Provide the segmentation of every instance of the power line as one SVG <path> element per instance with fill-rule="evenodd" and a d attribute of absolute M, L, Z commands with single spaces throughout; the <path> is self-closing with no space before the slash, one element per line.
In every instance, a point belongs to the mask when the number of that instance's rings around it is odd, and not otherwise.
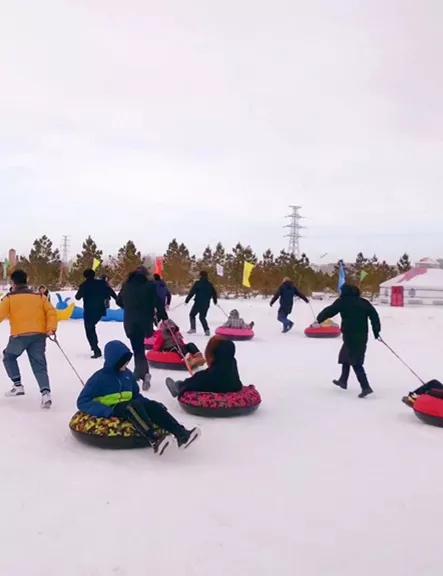
<path fill-rule="evenodd" d="M 285 217 L 289 219 L 289 224 L 285 225 L 284 228 L 289 228 L 289 232 L 285 237 L 289 239 L 288 246 L 288 252 L 292 254 L 298 258 L 300 255 L 300 248 L 301 230 L 306 227 L 303 227 L 300 222 L 303 217 L 300 214 L 301 206 L 292 205 L 288 207 L 290 207 L 293 212 Z"/>

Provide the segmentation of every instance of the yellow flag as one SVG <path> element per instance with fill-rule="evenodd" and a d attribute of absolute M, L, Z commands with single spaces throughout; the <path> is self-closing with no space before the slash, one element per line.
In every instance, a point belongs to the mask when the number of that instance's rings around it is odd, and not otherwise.
<path fill-rule="evenodd" d="M 94 258 L 93 261 L 92 269 L 95 271 L 100 267 L 101 263 L 97 258 Z"/>
<path fill-rule="evenodd" d="M 242 282 L 243 286 L 250 288 L 251 286 L 250 281 L 250 277 L 255 265 L 245 261 L 244 263 L 243 276 L 243 280 Z"/>

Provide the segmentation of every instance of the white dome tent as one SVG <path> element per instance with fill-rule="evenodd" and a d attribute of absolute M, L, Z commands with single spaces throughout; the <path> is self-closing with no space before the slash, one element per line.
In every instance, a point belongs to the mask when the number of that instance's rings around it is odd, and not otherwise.
<path fill-rule="evenodd" d="M 443 305 L 443 269 L 419 267 L 421 268 L 414 268 L 407 272 L 385 282 L 380 285 L 380 295 L 379 299 L 380 303 L 389 304 L 393 306 L 416 305 Z"/>

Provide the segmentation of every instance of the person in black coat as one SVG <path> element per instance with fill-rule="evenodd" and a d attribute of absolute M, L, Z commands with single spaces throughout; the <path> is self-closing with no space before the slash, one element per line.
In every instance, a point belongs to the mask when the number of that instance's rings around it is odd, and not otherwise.
<path fill-rule="evenodd" d="M 124 327 L 126 335 L 130 341 L 134 355 L 134 375 L 137 380 L 143 380 L 143 389 L 147 390 L 150 385 L 150 379 L 149 366 L 145 354 L 144 339 L 152 336 L 155 315 L 160 320 L 166 320 L 167 316 L 164 306 L 158 295 L 155 283 L 150 279 L 148 270 L 141 266 L 134 271 L 130 273 L 117 298 L 117 303 L 124 311 Z"/>
<path fill-rule="evenodd" d="M 277 320 L 283 324 L 283 328 L 282 332 L 285 333 L 292 329 L 294 323 L 288 319 L 289 314 L 291 314 L 295 297 L 301 298 L 304 302 L 308 303 L 309 301 L 307 297 L 302 293 L 300 291 L 288 277 L 285 277 L 282 284 L 274 295 L 270 302 L 271 308 L 275 302 L 279 299 L 279 305 Z"/>
<path fill-rule="evenodd" d="M 84 325 L 87 338 L 93 353 L 92 358 L 98 358 L 103 355 L 98 345 L 98 339 L 96 331 L 96 325 L 99 321 L 106 313 L 106 303 L 112 297 L 116 296 L 113 290 L 106 282 L 101 279 L 95 279 L 95 272 L 91 269 L 86 269 L 83 274 L 85 281 L 80 285 L 75 297 L 76 301 L 83 299 L 84 309 Z"/>
<path fill-rule="evenodd" d="M 166 378 L 166 384 L 172 396 L 177 397 L 187 391 L 209 392 L 220 393 L 239 392 L 242 388 L 242 382 L 241 382 L 235 357 L 235 344 L 231 341 L 218 336 L 214 336 L 209 342 L 205 352 L 205 356 L 209 367 L 205 370 L 197 372 L 189 378 L 183 381 L 175 381 L 171 378 Z"/>
<path fill-rule="evenodd" d="M 375 339 L 380 338 L 381 325 L 378 313 L 369 301 L 361 297 L 359 288 L 349 284 L 344 284 L 341 289 L 341 296 L 330 306 L 326 308 L 318 315 L 317 320 L 320 324 L 326 320 L 340 313 L 342 320 L 341 328 L 343 335 L 343 345 L 339 354 L 339 362 L 342 366 L 342 373 L 339 379 L 332 382 L 346 390 L 351 365 L 362 388 L 359 398 L 363 398 L 374 391 L 369 384 L 367 376 L 363 366 L 364 362 L 368 338 L 368 319 L 371 323 Z"/>
<path fill-rule="evenodd" d="M 209 327 L 206 318 L 209 309 L 211 298 L 216 306 L 217 305 L 218 297 L 215 288 L 208 278 L 208 273 L 205 271 L 200 271 L 200 279 L 194 283 L 185 300 L 186 305 L 195 296 L 194 304 L 190 312 L 190 329 L 187 334 L 192 334 L 196 332 L 196 316 L 198 315 L 206 336 L 210 335 Z"/>

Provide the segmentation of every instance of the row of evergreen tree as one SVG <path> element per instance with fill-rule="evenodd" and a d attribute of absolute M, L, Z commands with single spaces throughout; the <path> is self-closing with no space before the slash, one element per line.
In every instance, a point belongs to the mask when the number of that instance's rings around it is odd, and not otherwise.
<path fill-rule="evenodd" d="M 230 251 L 226 251 L 222 244 L 218 243 L 214 249 L 208 246 L 200 258 L 191 254 L 186 246 L 175 239 L 170 242 L 164 257 L 164 276 L 173 292 L 180 293 L 186 291 L 201 269 L 207 270 L 211 279 L 221 293 L 237 296 L 255 294 L 271 295 L 286 276 L 294 280 L 301 290 L 310 295 L 314 291 L 336 291 L 338 282 L 338 262 L 333 272 L 328 274 L 311 265 L 309 258 L 304 254 L 299 258 L 283 250 L 276 256 L 269 249 L 259 259 L 250 247 L 239 243 Z M 34 241 L 33 246 L 28 256 L 19 258 L 17 266 L 27 271 L 32 286 L 46 285 L 52 290 L 70 286 L 76 287 L 82 282 L 84 269 L 91 267 L 95 258 L 102 263 L 97 273 L 109 277 L 112 285 L 117 288 L 132 270 L 143 263 L 152 269 L 153 263 L 151 258 L 143 256 L 131 240 L 119 249 L 117 255 L 104 258 L 103 253 L 90 236 L 83 243 L 81 252 L 76 256 L 69 268 L 63 265 L 59 251 L 46 235 Z M 354 263 L 346 265 L 347 276 L 354 282 L 360 284 L 363 290 L 373 296 L 378 292 L 379 285 L 386 280 L 410 269 L 411 265 L 408 255 L 404 254 L 395 266 L 379 260 L 375 255 L 370 259 L 359 253 Z M 255 267 L 250 278 L 251 288 L 245 288 L 242 284 L 244 261 L 252 263 Z M 223 275 L 217 274 L 217 267 L 219 272 L 223 269 Z M 0 273 L 3 278 L 3 269 Z"/>

